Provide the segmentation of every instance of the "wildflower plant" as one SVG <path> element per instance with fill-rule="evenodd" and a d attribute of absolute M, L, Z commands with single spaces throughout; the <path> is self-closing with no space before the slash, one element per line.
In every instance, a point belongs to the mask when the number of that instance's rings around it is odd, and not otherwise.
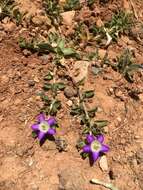
<path fill-rule="evenodd" d="M 123 74 L 123 75 L 129 82 L 133 82 L 133 73 L 139 70 L 139 69 L 143 69 L 143 65 L 139 64 L 135 64 L 133 60 L 133 52 L 129 49 L 125 49 L 122 54 L 118 57 L 117 58 L 117 64 L 114 66 L 112 67 L 116 70 L 122 74 Z"/>
<path fill-rule="evenodd" d="M 93 108 L 89 110 L 87 108 L 86 104 L 88 100 L 94 97 L 94 92 L 93 90 L 83 91 L 82 94 L 80 88 L 78 88 L 79 100 L 79 104 L 73 106 L 70 113 L 71 115 L 76 116 L 80 118 L 81 125 L 83 125 L 83 129 L 82 134 L 87 134 L 92 133 L 93 135 L 97 135 L 102 133 L 103 132 L 103 128 L 108 124 L 107 120 L 95 120 L 95 116 L 98 109 L 98 107 Z"/>
<path fill-rule="evenodd" d="M 90 134 L 86 136 L 86 143 L 83 147 L 82 150 L 83 150 L 82 154 L 88 154 L 88 155 L 90 159 L 92 165 L 102 154 L 107 152 L 109 151 L 109 147 L 107 145 L 103 144 L 104 139 L 103 135 L 98 135 L 95 137 L 94 135 L 90 135 Z"/>

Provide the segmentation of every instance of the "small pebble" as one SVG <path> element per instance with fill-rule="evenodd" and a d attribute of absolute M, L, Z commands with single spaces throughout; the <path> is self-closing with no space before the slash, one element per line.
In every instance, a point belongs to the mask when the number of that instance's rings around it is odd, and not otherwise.
<path fill-rule="evenodd" d="M 29 87 L 33 87 L 35 85 L 35 81 L 33 80 L 29 80 L 28 83 Z"/>
<path fill-rule="evenodd" d="M 67 98 L 71 98 L 72 97 L 77 96 L 77 90 L 71 86 L 67 86 L 64 90 L 64 93 Z"/>

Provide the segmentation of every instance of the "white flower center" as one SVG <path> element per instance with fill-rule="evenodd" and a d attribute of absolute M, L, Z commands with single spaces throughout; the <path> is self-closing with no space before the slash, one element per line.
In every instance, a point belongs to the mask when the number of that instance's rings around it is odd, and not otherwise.
<path fill-rule="evenodd" d="M 45 134 L 49 129 L 50 127 L 46 121 L 43 121 L 43 122 L 39 124 L 39 127 L 40 131 L 44 132 Z"/>
<path fill-rule="evenodd" d="M 102 146 L 101 143 L 96 140 L 94 140 L 91 144 L 91 149 L 93 152 L 98 151 L 100 150 Z"/>

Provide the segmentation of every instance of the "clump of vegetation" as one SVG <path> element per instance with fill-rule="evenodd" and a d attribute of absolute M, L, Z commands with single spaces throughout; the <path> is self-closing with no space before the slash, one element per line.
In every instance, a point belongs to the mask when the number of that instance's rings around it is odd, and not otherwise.
<path fill-rule="evenodd" d="M 92 32 L 96 37 L 96 41 L 100 42 L 99 43 L 104 39 L 110 40 L 117 41 L 118 37 L 122 34 L 129 33 L 130 30 L 133 25 L 132 15 L 123 11 L 119 11 L 118 13 L 114 14 L 111 20 L 112 21 L 110 21 L 106 23 L 102 26 L 100 27 L 96 27 L 98 26 L 94 25 L 90 28 L 90 32 Z"/>
<path fill-rule="evenodd" d="M 52 22 L 52 24 L 57 25 L 60 23 L 60 14 L 61 10 L 59 5 L 59 1 L 57 0 L 44 0 L 43 3 L 43 5 L 45 9 L 47 15 L 48 15 Z"/>
<path fill-rule="evenodd" d="M 90 8 L 91 7 L 94 5 L 95 1 L 96 0 L 87 0 L 87 4 Z"/>
<path fill-rule="evenodd" d="M 21 13 L 17 7 L 16 9 L 16 4 L 14 0 L 0 0 L 0 20 L 2 20 L 6 17 L 10 17 L 10 18 L 15 20 L 16 24 L 17 25 L 21 24 L 22 20 L 24 15 L 22 14 Z"/>
<path fill-rule="evenodd" d="M 131 50 L 127 49 L 125 49 L 119 58 L 118 56 L 117 58 L 117 62 L 118 62 L 116 66 L 114 68 L 122 74 L 123 74 L 123 75 L 129 82 L 133 82 L 133 73 L 139 70 L 139 69 L 143 69 L 143 65 L 137 64 L 136 65 L 133 61 L 133 54 Z"/>
<path fill-rule="evenodd" d="M 65 11 L 76 10 L 81 8 L 81 5 L 79 0 L 66 0 L 66 2 L 64 8 Z"/>
<path fill-rule="evenodd" d="M 0 0 L 0 20 L 4 19 L 6 16 L 12 17 L 12 11 L 15 5 L 13 4 L 15 3 L 14 0 Z"/>
<path fill-rule="evenodd" d="M 45 76 L 44 81 L 45 79 L 45 83 L 43 87 L 44 93 L 41 94 L 41 97 L 44 103 L 44 106 L 41 111 L 47 114 L 48 115 L 56 115 L 58 111 L 61 107 L 61 101 L 57 99 L 57 95 L 59 91 L 63 91 L 65 87 L 65 84 L 62 82 L 55 82 L 53 73 L 50 73 L 50 72 Z M 46 94 L 47 91 L 50 91 L 52 95 L 50 99 Z"/>
<path fill-rule="evenodd" d="M 19 44 L 22 49 L 27 49 L 33 52 L 45 53 L 49 53 L 51 52 L 59 56 L 64 57 L 74 57 L 79 56 L 73 48 L 66 47 L 66 43 L 65 39 L 61 38 L 57 33 L 50 33 L 46 42 L 40 42 L 40 40 L 34 39 L 30 40 L 32 41 L 27 42 L 26 39 L 20 37 Z"/>
<path fill-rule="evenodd" d="M 83 125 L 83 134 L 87 134 L 92 133 L 93 135 L 97 135 L 103 133 L 103 127 L 104 127 L 109 123 L 105 120 L 95 120 L 95 115 L 98 109 L 98 107 L 93 108 L 89 110 L 87 109 L 86 105 L 86 101 L 94 97 L 94 92 L 93 90 L 83 91 L 81 94 L 81 90 L 78 87 L 79 103 L 79 104 L 73 106 L 70 113 L 71 113 L 71 115 L 80 117 L 81 125 Z"/>

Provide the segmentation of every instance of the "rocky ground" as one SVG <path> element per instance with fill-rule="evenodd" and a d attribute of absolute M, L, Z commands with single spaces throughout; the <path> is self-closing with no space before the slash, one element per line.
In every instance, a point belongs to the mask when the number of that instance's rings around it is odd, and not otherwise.
<path fill-rule="evenodd" d="M 120 190 L 139 190 L 143 189 L 143 126 L 143 71 L 136 72 L 134 75 L 134 81 L 130 83 L 124 78 L 122 74 L 114 70 L 112 67 L 105 65 L 100 73 L 95 75 L 92 68 L 96 65 L 101 66 L 103 57 L 104 59 L 106 52 L 112 64 L 116 62 L 116 57 L 121 55 L 125 48 L 129 48 L 133 53 L 134 62 L 138 64 L 143 64 L 143 8 L 143 2 L 140 0 L 133 1 L 127 0 L 113 1 L 95 1 L 92 11 L 83 0 L 81 2 L 84 6 L 79 10 L 63 11 L 60 16 L 62 17 L 62 23 L 58 25 L 58 30 L 52 23 L 50 16 L 46 16 L 43 7 L 42 0 L 16 0 L 18 9 L 23 16 L 21 23 L 16 24 L 17 19 L 9 17 L 9 15 L 2 17 L 0 23 L 0 190 L 96 190 L 94 189 L 104 190 L 105 187 L 90 184 L 90 179 L 95 178 L 112 183 Z M 77 141 L 81 136 L 81 126 L 78 118 L 70 116 L 70 110 L 73 102 L 77 100 L 76 93 L 72 86 L 70 89 L 66 88 L 64 92 L 59 93 L 58 96 L 62 103 L 62 107 L 57 116 L 57 120 L 60 127 L 57 130 L 57 135 L 64 144 L 64 151 L 59 152 L 58 145 L 52 141 L 47 141 L 40 147 L 38 141 L 32 138 L 30 126 L 34 123 L 38 114 L 43 105 L 40 96 L 44 82 L 43 78 L 49 71 L 53 72 L 54 68 L 52 61 L 52 53 L 44 54 L 34 52 L 28 49 L 21 49 L 18 44 L 20 37 L 26 38 L 27 41 L 33 37 L 44 40 L 48 37 L 50 31 L 54 31 L 59 30 L 60 34 L 66 38 L 75 34 L 74 26 L 83 21 L 86 21 L 87 30 L 83 31 L 83 36 L 76 47 L 77 51 L 89 53 L 96 45 L 100 59 L 93 61 L 85 60 L 80 61 L 72 58 L 66 59 L 62 59 L 62 64 L 66 67 L 55 71 L 57 81 L 66 74 L 78 81 L 84 77 L 86 77 L 82 88 L 86 90 L 94 90 L 95 94 L 94 99 L 87 101 L 88 107 L 98 106 L 98 110 L 96 114 L 96 119 L 101 119 L 108 120 L 109 124 L 104 128 L 105 134 L 105 141 L 110 147 L 110 152 L 98 161 L 91 167 L 88 159 L 83 160 L 76 148 Z M 88 29 L 90 25 L 93 21 L 99 26 L 111 19 L 112 15 L 119 9 L 124 10 L 133 14 L 135 24 L 129 34 L 122 34 L 116 42 L 112 42 L 107 46 L 99 45 L 89 40 L 90 36 Z M 63 78 L 68 87 L 72 84 Z M 64 1 L 58 1 L 61 6 Z M 73 46 L 72 41 L 67 44 Z M 78 72 L 74 70 L 78 68 Z"/>

